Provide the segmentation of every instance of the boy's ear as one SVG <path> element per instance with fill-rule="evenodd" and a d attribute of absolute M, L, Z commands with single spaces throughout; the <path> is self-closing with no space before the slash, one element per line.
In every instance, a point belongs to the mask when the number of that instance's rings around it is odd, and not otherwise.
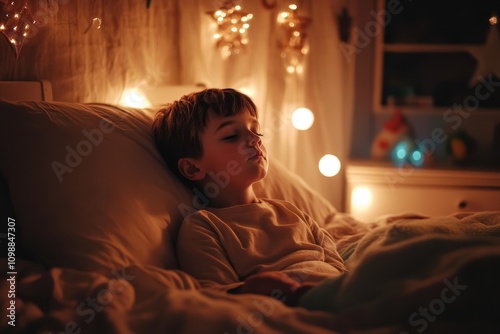
<path fill-rule="evenodd" d="M 197 181 L 201 180 L 205 177 L 206 173 L 205 173 L 199 168 L 198 168 L 197 164 L 193 159 L 187 158 L 181 158 L 178 162 L 178 168 L 180 172 L 183 176 L 189 180 L 193 181 Z"/>

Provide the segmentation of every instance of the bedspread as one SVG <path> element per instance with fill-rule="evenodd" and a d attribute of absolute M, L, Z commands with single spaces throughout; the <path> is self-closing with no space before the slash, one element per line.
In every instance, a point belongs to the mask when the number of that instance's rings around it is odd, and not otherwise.
<path fill-rule="evenodd" d="M 459 213 L 444 217 L 428 217 L 411 214 L 381 217 L 377 222 L 360 226 L 352 219 L 328 226 L 329 231 L 337 237 L 349 271 L 339 279 L 332 279 L 310 291 L 303 302 L 309 309 L 322 310 L 336 314 L 342 324 L 336 323 L 338 331 L 367 330 L 376 328 L 388 333 L 496 333 L 500 332 L 500 253 L 500 212 L 480 212 L 476 213 Z M 346 244 L 345 239 L 353 241 Z M 344 231 L 343 237 L 339 231 Z"/>
<path fill-rule="evenodd" d="M 50 332 L 61 333 L 315 333 L 499 333 L 500 327 L 497 317 L 500 311 L 500 211 L 451 215 L 446 217 L 426 217 L 415 215 L 388 216 L 369 224 L 358 222 L 347 215 L 340 213 L 326 224 L 326 228 L 335 238 L 349 270 L 341 276 L 324 282 L 305 296 L 304 302 L 311 310 L 303 308 L 290 308 L 271 298 L 254 295 L 233 295 L 201 288 L 194 279 L 179 270 L 167 270 L 148 265 L 135 265 L 115 270 L 108 275 L 65 268 L 46 268 L 31 262 L 18 261 L 15 327 L 10 326 L 8 317 L 2 317 L 0 330 L 24 333 Z M 1 280 L 2 310 L 9 307 L 7 296 L 9 280 Z"/>
<path fill-rule="evenodd" d="M 109 277 L 100 274 L 64 268 L 55 268 L 46 270 L 32 263 L 25 262 L 21 265 L 18 273 L 15 328 L 6 323 L 11 319 L 2 317 L 1 333 L 5 333 L 6 329 L 22 333 L 42 333 L 43 330 L 55 333 L 225 333 L 281 332 L 294 333 L 325 333 L 332 324 L 332 317 L 327 314 L 290 309 L 274 299 L 256 295 L 236 296 L 221 292 L 199 289 L 196 281 L 180 271 L 165 270 L 150 266 L 132 266 L 113 271 Z M 2 281 L 2 296 L 6 296 L 7 283 Z M 2 309 L 8 308 L 3 300 Z"/>

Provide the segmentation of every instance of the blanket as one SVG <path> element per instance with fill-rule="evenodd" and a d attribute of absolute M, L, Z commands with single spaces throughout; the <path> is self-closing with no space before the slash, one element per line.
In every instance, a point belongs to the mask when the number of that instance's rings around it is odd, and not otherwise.
<path fill-rule="evenodd" d="M 201 288 L 193 278 L 178 270 L 168 270 L 149 265 L 134 265 L 112 271 L 109 275 L 66 268 L 46 268 L 33 262 L 18 260 L 17 279 L 14 286 L 15 298 L 7 298 L 13 286 L 8 277 L 0 282 L 2 308 L 8 315 L 0 320 L 0 332 L 31 333 L 283 333 L 500 333 L 500 325 L 497 317 L 500 310 L 500 211 L 451 215 L 446 217 L 426 217 L 413 215 L 391 216 L 369 224 L 358 222 L 347 215 L 338 214 L 325 226 L 340 245 L 339 249 L 344 255 L 348 271 L 340 276 L 327 280 L 304 295 L 301 307 L 289 307 L 270 297 L 255 295 L 233 295 Z M 15 312 L 8 311 L 13 299 L 15 303 Z"/>
<path fill-rule="evenodd" d="M 463 333 L 496 333 L 500 332 L 500 254 L 500 214 L 496 211 L 475 213 L 459 213 L 445 217 L 428 217 L 410 214 L 383 217 L 378 223 L 360 227 L 370 230 L 360 235 L 359 227 L 351 221 L 346 225 L 337 224 L 329 229 L 333 232 L 354 225 L 345 236 L 356 241 L 341 248 L 349 271 L 341 277 L 328 280 L 310 291 L 303 297 L 302 305 L 309 309 L 326 311 L 337 315 L 341 323 L 336 323 L 339 331 L 368 330 L 379 329 L 383 332 L 418 333 L 442 333 L 446 332 Z"/>

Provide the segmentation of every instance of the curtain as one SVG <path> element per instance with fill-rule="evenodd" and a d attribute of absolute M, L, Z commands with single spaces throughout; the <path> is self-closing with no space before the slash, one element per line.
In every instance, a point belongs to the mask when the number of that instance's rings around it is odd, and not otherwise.
<path fill-rule="evenodd" d="M 181 78 L 183 82 L 192 83 L 202 82 L 211 87 L 233 87 L 251 95 L 259 108 L 264 140 L 271 159 L 277 159 L 305 179 L 309 185 L 327 198 L 340 210 L 344 209 L 343 200 L 344 168 L 336 176 L 329 178 L 319 173 L 318 162 L 324 154 L 335 154 L 345 166 L 348 156 L 354 93 L 354 60 L 345 58 L 341 50 L 337 19 L 343 7 L 348 5 L 352 16 L 356 11 L 356 2 L 320 0 L 298 2 L 299 9 L 313 20 L 308 30 L 309 52 L 305 59 L 303 73 L 288 74 L 281 61 L 278 40 L 280 33 L 276 20 L 279 12 L 292 2 L 276 1 L 277 6 L 271 9 L 264 8 L 261 1 L 240 1 L 243 10 L 253 14 L 249 30 L 249 43 L 244 51 L 225 59 L 213 44 L 214 21 L 205 13 L 214 10 L 222 3 L 199 0 L 183 0 L 180 10 L 180 42 Z M 295 130 L 291 124 L 291 114 L 297 107 L 307 107 L 313 111 L 315 118 L 313 126 L 307 131 Z"/>

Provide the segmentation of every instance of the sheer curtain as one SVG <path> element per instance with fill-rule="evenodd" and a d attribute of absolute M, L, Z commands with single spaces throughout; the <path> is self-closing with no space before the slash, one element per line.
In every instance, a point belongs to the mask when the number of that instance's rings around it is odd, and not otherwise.
<path fill-rule="evenodd" d="M 339 209 L 343 209 L 343 168 L 337 176 L 329 178 L 321 175 L 318 169 L 318 161 L 324 154 L 335 154 L 344 164 L 347 160 L 352 116 L 354 61 L 348 62 L 341 52 L 337 20 L 343 6 L 349 6 L 351 16 L 355 14 L 357 1 L 337 0 L 298 0 L 299 9 L 313 19 L 308 32 L 310 51 L 306 58 L 303 74 L 288 75 L 281 62 L 278 44 L 279 29 L 276 23 L 277 14 L 290 3 L 284 0 L 265 0 L 278 5 L 271 9 L 264 8 L 261 0 L 238 0 L 244 10 L 253 13 L 249 34 L 248 48 L 239 55 L 224 59 L 212 44 L 213 21 L 205 12 L 215 10 L 223 1 L 190 0 L 152 1 L 149 10 L 144 1 L 132 0 L 44 1 L 28 0 L 37 22 L 36 32 L 24 45 L 19 58 L 15 58 L 5 37 L 0 44 L 0 80 L 48 80 L 52 82 L 55 99 L 63 101 L 117 103 L 124 89 L 136 87 L 145 88 L 161 84 L 189 84 L 202 83 L 215 87 L 233 87 L 244 91 L 253 98 L 260 110 L 262 127 L 271 158 L 279 160 L 301 176 L 315 189 L 326 197 Z M 315 113 L 315 124 L 307 131 L 296 131 L 290 124 L 291 113 L 298 107 L 307 107 Z"/>
<path fill-rule="evenodd" d="M 313 21 L 308 30 L 310 50 L 306 58 L 303 74 L 288 74 L 281 62 L 278 44 L 279 28 L 276 23 L 278 12 L 292 2 L 278 1 L 274 9 L 266 9 L 260 1 L 240 1 L 243 10 L 253 14 L 249 32 L 249 44 L 243 53 L 224 59 L 214 47 L 211 37 L 214 31 L 213 21 L 205 12 L 215 10 L 221 2 L 198 0 L 185 0 L 181 2 L 180 41 L 181 80 L 185 83 L 201 82 L 214 87 L 233 87 L 249 94 L 259 107 L 265 143 L 272 159 L 277 159 L 304 178 L 309 185 L 330 200 L 339 210 L 343 209 L 343 190 L 344 168 L 336 176 L 329 178 L 320 174 L 318 167 L 319 159 L 326 154 L 335 154 L 343 164 L 347 163 L 354 93 L 353 87 L 354 61 L 346 59 L 341 51 L 337 19 L 343 6 L 349 5 L 351 16 L 355 13 L 356 2 L 328 0 L 301 1 L 297 3 Z M 298 131 L 291 126 L 291 114 L 297 107 L 307 107 L 314 112 L 315 122 L 308 131 Z"/>
<path fill-rule="evenodd" d="M 146 7 L 145 1 L 131 0 L 92 0 L 80 1 L 58 0 L 28 0 L 30 9 L 37 22 L 30 37 L 25 42 L 17 60 L 6 39 L 0 35 L 0 80 L 48 80 L 53 84 L 54 98 L 61 101 L 117 103 L 124 88 L 173 83 L 179 82 L 179 67 L 177 11 L 177 1 L 152 1 L 150 9 Z"/>

